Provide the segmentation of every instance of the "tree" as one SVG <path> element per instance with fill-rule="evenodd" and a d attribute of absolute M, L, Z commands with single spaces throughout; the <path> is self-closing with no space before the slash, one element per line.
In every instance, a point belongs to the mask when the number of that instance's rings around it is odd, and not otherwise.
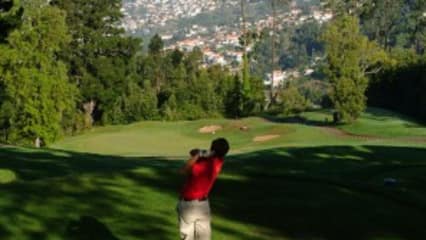
<path fill-rule="evenodd" d="M 276 42 L 277 26 L 276 22 L 277 14 L 277 5 L 282 4 L 286 4 L 290 1 L 286 0 L 271 0 L 272 17 L 271 38 L 271 55 L 272 53 L 271 62 L 271 80 L 270 99 L 270 103 L 274 103 L 275 99 L 275 92 L 274 85 L 273 83 L 275 78 L 274 74 L 276 65 L 276 59 L 275 52 Z"/>
<path fill-rule="evenodd" d="M 323 6 L 327 9 L 331 9 L 337 18 L 347 15 L 354 16 L 358 17 L 362 15 L 371 8 L 374 4 L 373 0 L 321 0 Z"/>
<path fill-rule="evenodd" d="M 243 93 L 243 116 L 248 116 L 260 113 L 264 108 L 265 106 L 265 94 L 264 90 L 263 79 L 259 77 L 255 76 L 251 76 L 249 80 L 250 82 L 250 94 Z"/>
<path fill-rule="evenodd" d="M 164 45 L 164 43 L 161 37 L 157 34 L 155 34 L 151 39 L 148 46 L 149 52 L 149 54 L 154 55 L 158 55 L 162 52 Z"/>
<path fill-rule="evenodd" d="M 396 39 L 396 45 L 414 49 L 418 55 L 424 54 L 426 46 L 426 16 L 424 15 L 426 11 L 426 0 L 412 0 L 407 2 L 406 1 L 402 12 L 404 16 L 402 18 L 397 27 L 398 33 L 399 35 L 395 37 Z"/>
<path fill-rule="evenodd" d="M 234 79 L 232 88 L 228 93 L 226 99 L 225 106 L 226 104 L 225 110 L 226 108 L 226 115 L 230 117 L 238 118 L 243 116 L 244 100 L 244 96 L 242 90 L 242 84 L 238 76 L 235 76 Z"/>
<path fill-rule="evenodd" d="M 233 84 L 233 77 L 227 69 L 219 65 L 215 65 L 210 67 L 209 66 L 208 70 L 210 81 L 214 82 L 214 91 L 216 98 L 216 103 L 218 112 L 223 115 L 226 115 L 226 102 L 228 95 L 228 94 L 232 88 Z"/>
<path fill-rule="evenodd" d="M 411 41 L 413 44 L 414 48 L 418 54 L 423 54 L 425 53 L 426 45 L 426 18 L 425 14 L 426 10 L 426 0 L 416 0 L 412 7 L 412 12 L 410 16 L 411 16 L 412 21 Z"/>
<path fill-rule="evenodd" d="M 157 91 L 157 93 L 161 92 L 161 88 L 164 83 L 165 79 L 163 66 L 167 58 L 163 58 L 162 55 L 164 44 L 161 38 L 157 33 L 156 35 L 155 35 L 151 38 L 148 46 L 149 52 L 149 57 L 151 62 L 151 66 L 150 66 L 152 73 L 152 77 L 153 84 L 155 87 Z"/>
<path fill-rule="evenodd" d="M 118 97 L 113 105 L 113 109 L 106 114 L 103 115 L 104 118 L 109 118 L 104 121 L 109 122 L 114 124 L 129 123 L 137 121 L 146 120 L 154 120 L 157 116 L 157 98 L 154 91 L 151 87 L 150 81 L 146 81 L 143 88 L 133 82 L 129 82 L 126 91 L 122 96 Z"/>
<path fill-rule="evenodd" d="M 144 120 L 153 120 L 157 119 L 158 115 L 158 111 L 157 106 L 158 105 L 157 101 L 157 97 L 154 90 L 151 85 L 149 81 L 145 81 L 143 85 L 143 93 L 142 91 L 143 96 L 142 98 L 141 115 Z"/>
<path fill-rule="evenodd" d="M 23 9 L 19 1 L 17 0 L 0 0 L 0 43 L 5 43 L 8 35 L 12 30 L 17 28 L 21 24 L 21 20 L 23 13 Z"/>
<path fill-rule="evenodd" d="M 182 62 L 183 61 L 184 53 L 178 49 L 177 48 L 173 50 L 170 55 L 171 61 L 174 67 L 178 67 Z"/>
<path fill-rule="evenodd" d="M 0 109 L 5 138 L 10 143 L 33 143 L 37 146 L 41 142 L 46 144 L 50 143 L 59 137 L 62 131 L 61 123 L 65 117 L 72 115 L 75 109 L 76 93 L 75 85 L 68 83 L 67 70 L 65 64 L 56 58 L 57 54 L 63 46 L 69 43 L 69 38 L 65 21 L 65 13 L 57 8 L 49 6 L 43 1 L 24 2 L 24 9 L 22 26 L 11 32 L 6 44 L 0 46 L 0 83 L 4 88 L 0 101 L 1 105 Z M 9 120 L 5 121 L 5 116 L 9 116 Z"/>
<path fill-rule="evenodd" d="M 129 37 L 123 35 L 124 31 L 120 26 L 122 15 L 120 8 L 122 3 L 121 0 L 75 0 L 71 1 L 65 0 L 53 0 L 49 3 L 66 11 L 67 15 L 66 21 L 69 27 L 69 31 L 72 40 L 68 46 L 61 51 L 61 57 L 69 66 L 69 77 L 72 82 L 76 83 L 82 95 L 81 104 L 86 112 L 86 117 L 91 118 L 95 121 L 99 121 L 103 119 L 109 119 L 101 117 L 104 114 L 111 114 L 117 99 L 124 94 L 128 85 L 129 87 L 129 82 L 136 81 L 135 67 L 136 59 L 136 54 L 139 50 L 141 46 L 140 40 Z"/>
<path fill-rule="evenodd" d="M 242 46 L 243 50 L 241 73 L 241 79 L 243 87 L 243 94 L 247 96 L 251 95 L 250 94 L 251 89 L 250 84 L 249 65 L 249 61 L 247 53 L 247 48 L 250 41 L 250 40 L 249 36 L 251 35 L 247 32 L 246 19 L 246 0 L 242 0 L 240 1 L 241 11 L 241 33 L 240 42 Z"/>
<path fill-rule="evenodd" d="M 199 47 L 195 47 L 184 59 L 184 66 L 185 64 L 187 74 L 189 75 L 198 71 L 202 62 L 203 57 L 203 53 Z"/>
<path fill-rule="evenodd" d="M 300 94 L 298 88 L 291 84 L 289 84 L 289 85 L 282 89 L 279 94 L 280 104 L 282 111 L 282 113 L 286 116 L 288 116 L 294 114 L 298 114 L 305 111 L 308 106 L 308 101 L 304 96 Z"/>
<path fill-rule="evenodd" d="M 296 28 L 293 35 L 291 39 L 291 45 L 289 50 L 298 49 L 294 54 L 300 53 L 301 51 L 305 51 L 307 58 L 313 58 L 316 52 L 322 53 L 323 47 L 319 39 L 322 30 L 321 26 L 318 22 L 314 21 L 310 21 L 300 25 L 300 26 Z M 299 61 L 302 63 L 303 61 Z"/>
<path fill-rule="evenodd" d="M 360 20 L 362 31 L 367 34 L 370 39 L 376 41 L 389 52 L 395 47 L 414 48 L 420 55 L 424 50 L 424 46 L 421 39 L 425 36 L 426 23 L 426 19 L 423 14 L 426 10 L 426 0 L 383 0 L 379 1 L 371 0 L 322 0 L 326 8 L 332 9 L 336 17 L 347 15 L 358 17 Z"/>
<path fill-rule="evenodd" d="M 382 0 L 376 2 L 369 10 L 364 13 L 361 19 L 362 21 L 363 29 L 369 36 L 371 40 L 375 40 L 385 49 L 389 51 L 391 46 L 395 44 L 396 40 L 395 32 L 399 23 L 400 23 L 403 15 L 404 0 Z"/>
<path fill-rule="evenodd" d="M 376 73 L 381 69 L 380 63 L 386 60 L 386 54 L 375 42 L 369 41 L 367 37 L 360 33 L 358 18 L 346 15 L 333 21 L 326 29 L 322 36 L 325 45 L 327 66 L 325 72 L 331 84 L 331 99 L 338 113 L 342 118 L 343 121 L 350 122 L 358 118 L 360 114 L 366 107 L 366 99 L 365 94 L 368 84 L 367 74 Z"/>
<path fill-rule="evenodd" d="M 241 92 L 241 113 L 236 113 L 237 117 L 241 115 L 248 115 L 253 113 L 255 106 L 263 105 L 263 99 L 261 103 L 256 103 L 256 100 L 259 100 L 257 91 L 258 91 L 257 86 L 252 86 L 253 81 L 259 80 L 255 78 L 250 75 L 250 56 L 247 51 L 248 45 L 256 41 L 258 37 L 257 33 L 253 32 L 247 30 L 246 17 L 246 0 L 240 0 L 241 14 L 241 35 L 239 39 L 243 50 L 242 62 L 241 71 L 241 84 L 235 84 L 233 91 L 234 98 L 239 98 L 238 96 Z M 236 88 L 241 86 L 241 90 L 237 90 Z M 239 107 L 232 107 L 236 109 Z"/>
<path fill-rule="evenodd" d="M 213 115 L 213 114 L 218 112 L 217 105 L 216 106 L 217 98 L 215 91 L 214 83 L 209 77 L 208 73 L 205 69 L 201 69 L 197 80 L 198 89 L 197 90 L 198 95 L 201 96 L 200 104 L 202 109 L 209 115 Z"/>

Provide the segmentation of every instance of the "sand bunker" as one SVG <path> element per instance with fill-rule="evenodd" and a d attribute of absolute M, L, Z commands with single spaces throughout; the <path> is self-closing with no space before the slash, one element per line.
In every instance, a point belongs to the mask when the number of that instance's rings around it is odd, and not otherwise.
<path fill-rule="evenodd" d="M 241 126 L 238 128 L 242 131 L 249 131 L 249 127 L 247 126 Z"/>
<path fill-rule="evenodd" d="M 215 133 L 217 131 L 222 129 L 222 126 L 216 125 L 208 125 L 210 126 L 205 126 L 199 129 L 199 132 L 202 133 Z"/>
<path fill-rule="evenodd" d="M 257 136 L 252 140 L 255 142 L 263 142 L 267 141 L 280 137 L 280 135 L 265 135 L 261 136 Z"/>

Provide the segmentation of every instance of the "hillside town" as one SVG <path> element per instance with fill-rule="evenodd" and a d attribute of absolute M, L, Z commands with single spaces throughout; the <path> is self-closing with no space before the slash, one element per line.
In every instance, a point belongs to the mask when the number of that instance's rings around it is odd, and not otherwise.
<path fill-rule="evenodd" d="M 215 10 L 220 6 L 219 1 L 203 0 L 127 0 L 123 2 L 123 8 L 121 9 L 125 18 L 123 26 L 125 27 L 128 32 L 135 33 L 139 28 L 144 28 L 148 30 L 157 28 L 159 26 L 165 26 L 168 21 L 177 20 L 177 19 L 193 17 L 201 13 Z M 230 1 L 226 4 L 234 5 L 238 4 L 238 1 Z"/>
<path fill-rule="evenodd" d="M 166 44 L 166 49 L 179 49 L 183 51 L 191 51 L 196 47 L 200 49 L 204 55 L 204 65 L 207 66 L 217 64 L 228 67 L 237 71 L 243 58 L 243 49 L 240 43 L 241 27 L 241 19 L 239 16 L 240 22 L 235 22 L 225 26 L 205 26 L 198 24 L 191 25 L 186 29 L 173 29 L 166 32 L 159 33 Z M 123 26 L 128 33 L 135 34 L 137 30 L 152 31 L 160 26 L 164 26 L 175 20 L 194 17 L 201 13 L 217 10 L 220 6 L 219 1 L 201 0 L 134 0 L 123 5 L 122 11 L 125 16 Z M 332 13 L 321 10 L 319 6 L 312 6 L 307 12 L 302 10 L 295 2 L 291 2 L 287 11 L 278 12 L 275 20 L 277 31 L 287 26 L 299 25 L 309 21 L 316 21 L 319 23 L 324 23 L 332 18 Z M 311 69 L 307 69 L 302 73 L 288 72 L 284 72 L 280 70 L 275 70 L 272 78 L 271 74 L 265 76 L 265 85 L 273 84 L 278 85 L 283 81 L 290 76 L 294 77 L 311 73 Z M 266 28 L 271 28 L 273 24 L 273 16 L 270 14 L 262 17 L 258 20 L 254 22 L 246 22 L 246 28 L 253 32 L 260 32 Z M 238 7 L 239 1 L 225 1 L 231 7 Z M 186 34 L 180 39 L 175 37 L 179 34 L 182 35 L 182 31 Z M 252 46 L 247 46 L 247 51 L 250 51 Z"/>

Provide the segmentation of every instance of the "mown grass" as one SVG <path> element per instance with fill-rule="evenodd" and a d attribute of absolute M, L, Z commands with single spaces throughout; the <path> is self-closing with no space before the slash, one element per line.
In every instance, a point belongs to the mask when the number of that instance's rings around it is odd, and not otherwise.
<path fill-rule="evenodd" d="M 222 136 L 229 138 L 233 148 L 232 154 L 227 158 L 223 171 L 211 195 L 214 240 L 324 239 L 331 240 L 376 240 L 381 239 L 418 240 L 426 238 L 424 226 L 426 211 L 426 147 L 420 143 L 407 141 L 404 137 L 396 141 L 362 139 L 338 136 L 319 127 L 296 123 L 286 123 L 274 122 L 260 118 L 251 118 L 237 121 L 225 120 L 208 120 L 172 123 L 146 122 L 132 125 L 101 128 L 84 135 L 65 139 L 54 146 L 67 150 L 51 149 L 40 150 L 24 148 L 0 147 L 0 210 L 0 239 L 103 239 L 130 239 L 178 239 L 176 206 L 183 178 L 176 171 L 182 165 L 188 150 L 193 147 L 206 147 L 212 138 Z M 221 124 L 223 129 L 214 135 L 197 133 L 201 126 Z M 254 136 L 276 134 L 281 137 L 265 142 L 253 142 Z M 240 125 L 249 126 L 249 131 L 240 131 Z"/>
<path fill-rule="evenodd" d="M 340 129 L 352 134 L 367 135 L 383 137 L 426 137 L 426 130 L 425 126 L 406 116 L 382 109 L 374 108 L 369 108 L 366 112 L 362 114 L 361 118 L 353 123 L 339 126 Z M 310 120 L 320 123 L 324 123 L 327 118 L 330 123 L 333 120 L 331 111 L 319 111 L 315 112 L 308 112 L 301 115 Z"/>
<path fill-rule="evenodd" d="M 86 134 L 74 137 L 67 138 L 54 144 L 53 148 L 75 151 L 126 156 L 184 156 L 188 149 L 196 147 L 207 147 L 212 138 L 219 137 L 225 137 L 232 142 L 232 153 L 241 153 L 261 149 L 285 146 L 305 146 L 328 145 L 364 144 L 367 142 L 354 138 L 347 138 L 343 140 L 317 126 L 330 125 L 333 118 L 328 110 L 301 114 L 307 120 L 303 122 L 295 122 L 277 118 L 251 118 L 236 120 L 215 119 L 194 121 L 168 122 L 143 122 L 129 125 L 97 128 Z M 338 126 L 338 128 L 348 133 L 389 138 L 390 141 L 382 140 L 383 141 L 372 140 L 368 144 L 406 144 L 405 139 L 397 140 L 401 137 L 426 137 L 426 128 L 420 125 L 383 110 L 369 109 L 357 122 L 347 125 Z M 198 129 L 210 125 L 218 125 L 223 128 L 213 134 L 200 133 Z M 253 142 L 255 136 L 280 135 L 275 139 L 263 142 Z M 248 131 L 241 131 L 242 126 L 248 127 Z"/>

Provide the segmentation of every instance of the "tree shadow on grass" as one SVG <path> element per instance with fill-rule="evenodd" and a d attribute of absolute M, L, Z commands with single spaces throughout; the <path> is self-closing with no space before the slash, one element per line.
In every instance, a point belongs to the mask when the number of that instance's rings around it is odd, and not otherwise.
<path fill-rule="evenodd" d="M 418 127 L 422 127 L 423 124 L 417 119 L 414 118 L 409 116 L 402 113 L 394 112 L 379 108 L 369 107 L 371 108 L 367 108 L 366 113 L 369 115 L 364 115 L 363 118 L 379 121 L 392 121 L 396 119 L 399 119 L 408 122 L 412 122 L 412 124 L 407 124 L 407 126 L 412 125 Z"/>
<path fill-rule="evenodd" d="M 252 235 L 219 225 L 215 230 L 235 239 L 246 239 L 250 236 L 266 236 L 255 239 L 271 239 L 284 238 L 293 239 L 362 240 L 384 238 L 411 240 L 426 239 L 424 227 L 426 212 L 426 149 L 409 147 L 371 146 L 326 146 L 322 147 L 279 148 L 228 157 L 223 173 L 217 182 L 211 196 L 213 214 L 240 224 L 253 226 Z M 153 157 L 121 157 L 59 151 L 45 151 L 5 148 L 0 150 L 0 168 L 14 171 L 18 177 L 18 181 L 0 187 L 4 194 L 0 201 L 3 214 L 0 218 L 0 238 L 15 239 L 17 234 L 27 237 L 22 239 L 45 239 L 49 236 L 65 236 L 71 219 L 78 219 L 81 215 L 91 216 L 98 225 L 117 239 L 177 239 L 174 205 L 183 179 L 175 172 L 182 162 Z M 386 178 L 393 178 L 397 180 L 396 186 L 386 186 L 382 180 Z M 268 228 L 271 233 L 263 233 Z"/>
<path fill-rule="evenodd" d="M 7 169 L 14 172 L 17 177 L 16 181 L 8 184 L 0 185 L 1 192 L 0 205 L 2 212 L 0 219 L 0 239 L 45 239 L 58 236 L 63 240 L 68 236 L 70 223 L 81 216 L 91 216 L 93 221 L 85 221 L 89 218 L 79 219 L 85 223 L 97 223 L 81 229 L 83 240 L 91 227 L 105 226 L 104 230 L 111 229 L 111 235 L 118 239 L 174 239 L 176 223 L 169 220 L 173 207 L 166 206 L 167 211 L 150 211 L 145 205 L 144 201 L 156 188 L 155 184 L 149 185 L 143 182 L 136 182 L 125 177 L 126 172 L 141 170 L 154 172 L 146 175 L 147 181 L 156 177 L 154 169 L 167 166 L 168 171 L 175 171 L 180 162 L 155 157 L 139 158 L 131 158 L 59 151 L 52 151 L 10 148 L 1 148 L 0 153 L 0 169 Z M 175 196 L 171 195 L 175 192 L 169 192 L 175 202 Z M 146 205 L 154 204 L 151 199 Z M 173 181 L 173 176 L 168 179 Z M 93 234 L 98 230 L 94 229 Z"/>
<path fill-rule="evenodd" d="M 380 121 L 380 122 L 395 121 L 395 119 L 399 119 L 406 122 L 404 126 L 408 128 L 421 128 L 425 126 L 423 123 L 414 118 L 398 113 L 376 108 L 368 108 L 365 112 L 361 119 L 367 120 Z M 333 116 L 332 112 L 328 112 L 326 116 L 321 120 L 315 119 L 311 119 L 308 117 L 302 116 L 298 116 L 280 117 L 272 115 L 262 115 L 262 118 L 271 122 L 278 123 L 301 124 L 310 126 L 325 127 L 333 127 L 346 125 L 343 123 L 333 123 Z M 324 110 L 320 110 L 319 112 L 324 112 Z"/>
<path fill-rule="evenodd" d="M 379 238 L 404 239 L 425 239 L 426 233 L 423 227 L 426 211 L 426 193 L 424 172 L 426 172 L 426 149 L 399 147 L 364 146 L 359 148 L 351 147 L 324 147 L 277 149 L 241 155 L 227 163 L 227 172 L 232 175 L 240 174 L 241 180 L 227 178 L 218 182 L 214 191 L 213 210 L 247 223 L 269 227 L 292 239 L 327 239 L 331 240 L 346 239 L 358 240 Z M 394 177 L 399 183 L 392 187 L 384 185 L 383 178 Z"/>
<path fill-rule="evenodd" d="M 81 216 L 78 220 L 74 220 L 69 223 L 67 227 L 66 234 L 67 239 L 74 240 L 120 240 L 114 236 L 112 232 L 109 230 L 107 226 L 98 220 L 94 217 L 90 216 Z"/>
<path fill-rule="evenodd" d="M 268 115 L 265 115 L 261 117 L 270 122 L 277 123 L 298 124 L 302 124 L 310 126 L 323 127 L 333 127 L 338 126 L 343 124 L 340 123 L 334 123 L 333 120 L 332 116 L 324 118 L 323 120 L 316 120 L 307 118 L 303 116 L 298 116 L 280 117 Z"/>

